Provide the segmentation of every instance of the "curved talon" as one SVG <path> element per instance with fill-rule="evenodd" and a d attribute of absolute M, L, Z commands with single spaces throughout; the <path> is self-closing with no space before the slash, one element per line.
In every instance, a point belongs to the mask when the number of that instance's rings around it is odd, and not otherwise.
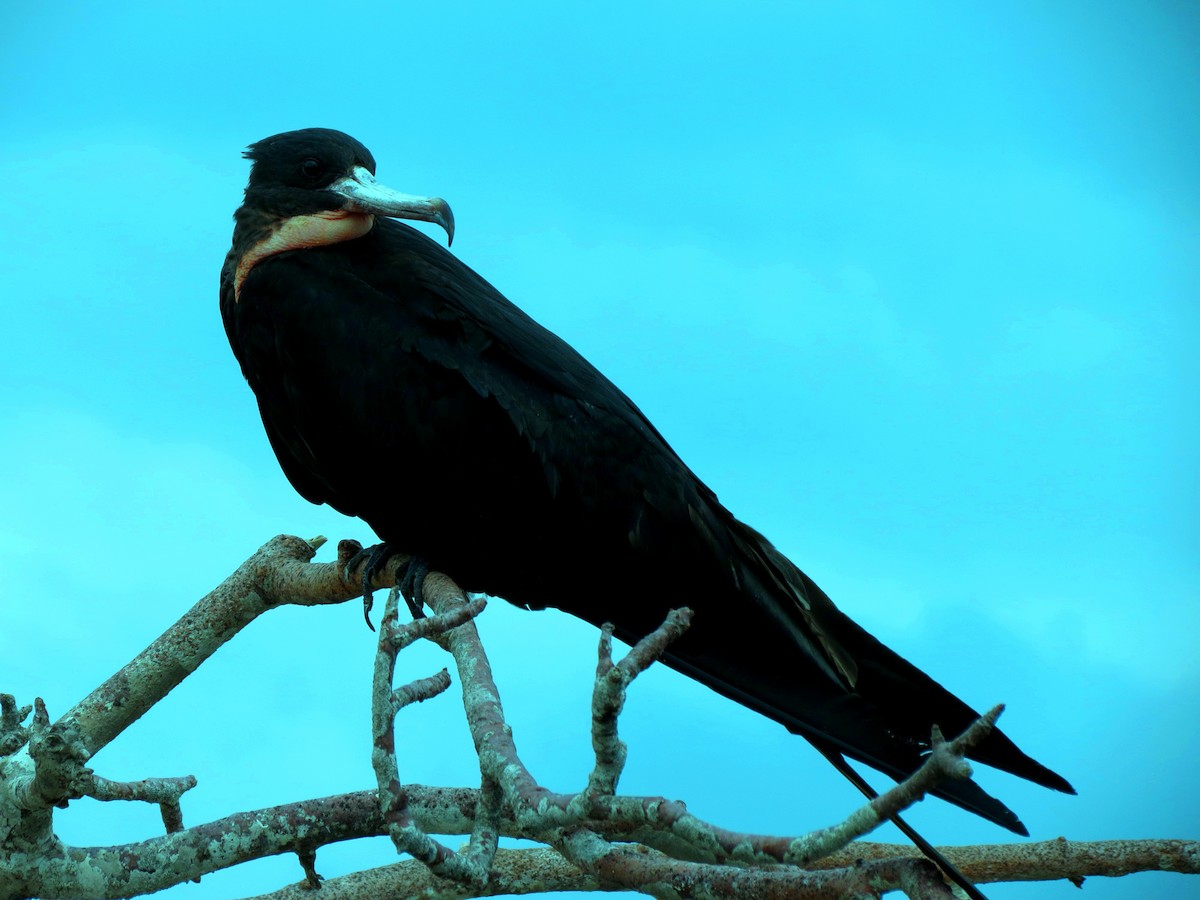
<path fill-rule="evenodd" d="M 370 615 L 373 605 L 373 594 L 370 588 L 364 586 L 363 601 L 363 610 L 364 620 L 368 628 L 373 632 L 376 630 L 370 619 Z M 364 578 L 364 583 L 366 582 L 366 578 Z"/>
<path fill-rule="evenodd" d="M 406 601 L 410 611 L 414 619 L 425 618 L 424 608 L 424 584 L 429 571 L 429 564 L 422 558 L 411 556 L 407 562 L 401 567 L 402 575 L 399 582 L 399 588 Z"/>
<path fill-rule="evenodd" d="M 358 565 L 363 564 L 362 573 L 362 589 L 364 616 L 367 625 L 372 631 L 376 630 L 369 617 L 373 606 L 373 588 L 371 583 L 374 578 L 384 567 L 387 561 L 397 551 L 387 542 L 381 542 L 370 547 L 361 549 L 350 558 L 343 570 L 343 578 L 349 581 L 350 574 Z"/>
<path fill-rule="evenodd" d="M 362 592 L 365 620 L 371 631 L 376 630 L 369 617 L 373 606 L 373 592 L 372 581 L 384 568 L 391 557 L 399 553 L 394 546 L 385 541 L 357 551 L 344 566 L 343 578 L 348 581 L 356 566 L 362 565 Z M 397 571 L 398 585 L 414 619 L 424 618 L 424 583 L 430 568 L 425 559 L 410 555 Z"/>

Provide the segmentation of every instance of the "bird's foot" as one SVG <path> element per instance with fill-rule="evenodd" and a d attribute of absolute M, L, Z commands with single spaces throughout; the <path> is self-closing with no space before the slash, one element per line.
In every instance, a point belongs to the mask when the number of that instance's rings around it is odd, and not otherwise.
<path fill-rule="evenodd" d="M 349 580 L 351 572 L 362 563 L 361 582 L 365 622 L 373 632 L 374 626 L 370 619 L 370 613 L 373 606 L 373 591 L 372 582 L 375 576 L 381 572 L 389 559 L 397 551 L 387 542 L 381 542 L 372 546 L 359 549 L 346 564 L 343 570 L 343 578 Z"/>
<path fill-rule="evenodd" d="M 415 620 L 425 617 L 424 606 L 424 584 L 429 572 L 428 562 L 423 558 L 415 556 L 411 556 L 400 568 L 397 573 L 400 578 L 399 588 Z"/>
<path fill-rule="evenodd" d="M 362 568 L 361 581 L 365 620 L 369 628 L 374 632 L 374 626 L 369 618 L 373 604 L 373 591 L 372 582 L 377 575 L 382 572 L 393 556 L 400 555 L 400 551 L 388 542 L 384 541 L 367 548 L 362 548 L 349 559 L 343 570 L 343 577 L 348 580 L 352 571 L 361 564 Z M 410 555 L 397 569 L 398 585 L 414 618 L 424 618 L 424 582 L 429 570 L 428 563 L 422 558 Z"/>

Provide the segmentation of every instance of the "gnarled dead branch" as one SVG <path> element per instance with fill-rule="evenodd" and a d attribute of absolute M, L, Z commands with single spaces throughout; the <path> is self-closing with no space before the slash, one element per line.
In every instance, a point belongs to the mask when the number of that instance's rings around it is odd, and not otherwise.
<path fill-rule="evenodd" d="M 427 576 L 423 596 L 435 615 L 401 624 L 396 591 L 392 592 L 381 623 L 373 686 L 373 756 L 377 789 L 241 813 L 203 825 L 183 828 L 181 796 L 196 783 L 191 776 L 155 777 L 133 782 L 110 782 L 85 764 L 256 617 L 277 606 L 339 603 L 362 594 L 361 570 L 345 571 L 360 547 L 343 541 L 336 563 L 310 562 L 323 540 L 272 539 L 139 655 L 54 723 L 41 699 L 21 708 L 11 695 L 0 695 L 0 899 L 134 897 L 271 854 L 296 853 L 304 880 L 266 897 L 312 897 L 316 886 L 325 900 L 412 896 L 456 898 L 566 890 L 631 890 L 666 897 L 876 897 L 893 890 L 921 898 L 951 896 L 936 869 L 905 846 L 865 843 L 857 839 L 946 779 L 966 776 L 964 753 L 990 730 L 999 706 L 951 741 L 934 734 L 934 750 L 918 773 L 835 824 L 790 837 L 734 833 L 696 818 L 679 801 L 616 794 L 627 751 L 616 732 L 627 688 L 687 628 L 690 612 L 678 610 L 619 661 L 613 661 L 610 629 L 602 630 L 592 705 L 594 765 L 581 791 L 561 794 L 541 784 L 520 759 L 473 619 L 485 608 L 437 572 Z M 447 669 L 398 688 L 392 682 L 397 654 L 420 638 L 435 641 L 452 655 L 480 768 L 479 788 L 436 788 L 403 782 L 392 729 L 406 705 L 442 694 L 452 681 Z M 1156 870 L 1200 874 L 1200 841 L 1077 842 L 1059 841 L 940 849 L 974 882 L 1068 879 Z M 65 846 L 53 832 L 54 812 L 79 796 L 155 803 L 162 811 L 165 833 L 136 843 L 87 848 Z M 384 834 L 413 859 L 320 882 L 315 866 L 319 849 L 337 841 Z M 375 577 L 374 588 L 394 588 L 401 557 Z M 466 848 L 452 851 L 430 835 L 467 834 Z M 542 849 L 500 849 L 500 837 L 538 841 Z"/>

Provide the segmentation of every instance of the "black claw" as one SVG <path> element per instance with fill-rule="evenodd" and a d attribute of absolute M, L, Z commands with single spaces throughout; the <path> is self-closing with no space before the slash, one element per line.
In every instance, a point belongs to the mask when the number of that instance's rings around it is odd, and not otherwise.
<path fill-rule="evenodd" d="M 343 571 L 343 577 L 347 579 L 354 568 L 365 561 L 362 571 L 362 591 L 365 622 L 373 632 L 375 628 L 370 619 L 370 615 L 373 605 L 373 590 L 371 583 L 374 578 L 383 568 L 388 560 L 396 551 L 388 542 L 381 542 L 370 547 L 361 549 L 348 561 Z"/>
<path fill-rule="evenodd" d="M 430 570 L 427 561 L 421 558 L 413 556 L 402 567 L 402 574 L 399 584 L 400 592 L 404 597 L 414 619 L 424 618 L 424 582 Z"/>
<path fill-rule="evenodd" d="M 343 571 L 343 578 L 348 580 L 351 572 L 362 563 L 362 591 L 364 610 L 364 617 L 369 628 L 375 630 L 370 618 L 373 602 L 373 589 L 371 582 L 383 569 L 391 557 L 398 552 L 386 541 L 359 550 L 346 564 Z M 424 618 L 424 583 L 429 571 L 428 563 L 422 558 L 410 556 L 406 562 L 398 568 L 399 587 L 414 618 Z"/>

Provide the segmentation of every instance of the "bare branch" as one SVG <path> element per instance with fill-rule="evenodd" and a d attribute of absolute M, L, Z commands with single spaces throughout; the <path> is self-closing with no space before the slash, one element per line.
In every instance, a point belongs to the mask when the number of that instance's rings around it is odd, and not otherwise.
<path fill-rule="evenodd" d="M 1060 839 L 1041 843 L 951 847 L 938 849 L 977 883 L 1032 880 L 1052 881 L 1087 875 L 1112 877 L 1145 871 L 1165 871 L 1200 874 L 1200 842 L 1189 841 L 1069 842 Z M 435 877 L 421 864 L 408 861 L 326 880 L 319 900 L 386 900 L 420 895 L 435 900 L 450 900 L 499 894 L 519 895 L 555 891 L 593 891 L 613 889 L 594 875 L 584 873 L 556 852 L 546 849 L 502 850 L 496 852 L 491 881 L 485 889 L 473 889 Z M 851 848 L 816 864 L 822 870 L 855 867 L 859 860 L 869 863 L 887 863 L 874 870 L 912 896 L 914 887 L 900 885 L 907 879 L 940 879 L 908 845 L 857 843 Z M 302 883 L 247 900 L 313 900 L 313 895 Z M 1024 867 L 1031 864 L 1040 867 L 1036 875 L 1025 877 Z M 742 876 L 748 880 L 761 873 L 746 872 Z M 794 879 L 795 870 L 785 870 L 784 874 Z M 738 870 L 726 870 L 727 881 Z M 772 898 L 788 896 L 782 893 L 771 893 Z M 693 870 L 693 876 L 704 870 Z"/>
<path fill-rule="evenodd" d="M 1139 872 L 1160 871 L 1200 875 L 1200 841 L 1182 840 L 1069 841 L 1061 838 L 1040 842 L 939 847 L 939 851 L 968 877 L 978 883 L 1080 879 L 1091 876 L 1118 877 Z M 873 860 L 913 855 L 913 848 L 902 845 L 857 841 L 850 847 L 816 864 L 821 867 L 847 865 L 856 859 Z"/>
<path fill-rule="evenodd" d="M 11 755 L 21 748 L 27 742 L 29 735 L 29 729 L 22 724 L 33 709 L 32 704 L 17 708 L 15 697 L 7 693 L 0 693 L 0 757 Z"/>
<path fill-rule="evenodd" d="M 503 791 L 493 777 L 485 775 L 481 779 L 481 786 L 472 829 L 468 844 L 463 853 L 469 867 L 473 870 L 489 873 L 484 883 L 491 883 L 494 859 L 498 850 L 498 843 L 502 828 L 503 804 Z"/>
<path fill-rule="evenodd" d="M 151 893 L 209 873 L 268 856 L 303 850 L 312 854 L 323 845 L 350 839 L 387 834 L 376 791 L 365 791 L 246 812 L 148 840 L 106 847 L 66 847 L 55 841 L 51 846 L 28 844 L 0 855 L 0 873 L 21 873 L 27 890 L 18 896 L 62 896 L 62 885 L 90 884 L 97 896 L 115 897 Z M 478 792 L 462 789 L 433 789 L 412 785 L 407 790 L 417 826 L 434 833 L 465 834 L 471 829 L 471 818 L 478 801 Z M 0 877 L 0 897 L 8 897 L 5 879 Z"/>
<path fill-rule="evenodd" d="M 24 808 L 29 810 L 54 806 L 65 807 L 68 800 L 83 796 L 89 787 L 92 771 L 83 765 L 90 755 L 78 737 L 59 724 L 51 725 L 46 706 L 39 696 L 35 701 L 28 745 L 28 755 L 33 764 L 33 777 L 25 785 L 24 797 L 17 796 Z"/>
<path fill-rule="evenodd" d="M 182 812 L 179 801 L 182 794 L 196 786 L 197 781 L 194 776 L 146 779 L 134 782 L 116 782 L 94 774 L 90 775 L 90 784 L 85 791 L 85 795 L 101 801 L 125 800 L 130 801 L 138 800 L 158 804 L 165 829 L 168 834 L 180 831 L 183 827 Z"/>
<path fill-rule="evenodd" d="M 389 595 L 380 629 L 374 674 L 372 712 L 373 740 L 372 762 L 376 773 L 381 811 L 389 833 L 398 852 L 406 853 L 430 867 L 436 874 L 471 883 L 484 883 L 487 879 L 487 866 L 480 867 L 474 859 L 467 861 L 433 838 L 413 822 L 408 809 L 408 796 L 400 780 L 395 751 L 394 723 L 397 712 L 414 701 L 422 701 L 442 692 L 449 687 L 450 679 L 445 669 L 434 676 L 414 682 L 401 689 L 393 690 L 392 684 L 398 652 L 421 636 L 435 638 L 466 621 L 483 608 L 481 604 L 465 605 L 445 614 L 413 621 L 402 627 L 397 625 L 399 588 L 393 587 Z"/>
<path fill-rule="evenodd" d="M 522 895 L 566 891 L 594 891 L 603 890 L 596 878 L 584 874 L 555 851 L 543 848 L 519 850 L 498 849 L 493 860 L 491 881 L 485 886 L 468 886 L 437 877 L 425 866 L 415 861 L 405 861 L 323 881 L 319 900 L 396 900 L 418 896 L 426 900 L 452 900 L 499 895 Z M 305 884 L 301 883 L 246 900 L 317 900 Z"/>
<path fill-rule="evenodd" d="M 935 733 L 929 759 L 914 775 L 835 826 L 799 837 L 739 834 L 699 820 L 675 800 L 614 795 L 626 753 L 616 731 L 627 687 L 687 626 L 687 611 L 679 611 L 614 665 L 609 630 L 602 635 L 593 701 L 593 746 L 597 759 L 584 793 L 559 795 L 538 784 L 518 756 L 473 619 L 483 609 L 440 573 L 427 576 L 424 594 L 434 616 L 399 625 L 397 596 L 392 593 L 380 632 L 373 705 L 374 753 L 379 790 L 274 807 L 183 830 L 179 799 L 196 781 L 189 776 L 120 783 L 98 777 L 85 765 L 95 751 L 113 739 L 257 615 L 278 605 L 337 603 L 361 594 L 361 574 L 344 572 L 350 544 L 339 545 L 339 563 L 310 564 L 314 547 L 325 541 L 276 537 L 130 663 L 52 726 L 44 703 L 20 709 L 11 695 L 0 695 L 0 900 L 31 896 L 81 896 L 76 886 L 87 883 L 97 896 L 128 896 L 151 892 L 268 854 L 297 853 L 305 874 L 303 887 L 284 889 L 271 897 L 314 896 L 317 850 L 336 841 L 388 833 L 420 860 L 324 881 L 324 900 L 422 895 L 451 898 L 549 890 L 634 890 L 669 897 L 876 897 L 883 890 L 899 890 L 911 897 L 947 897 L 938 873 L 907 846 L 847 843 L 920 798 L 943 778 L 969 775 L 963 755 L 993 727 L 998 707 L 952 742 Z M 395 715 L 407 704 L 434 696 L 450 684 L 447 671 L 394 689 L 395 654 L 422 636 L 448 649 L 455 658 L 469 726 L 480 761 L 481 789 L 439 789 L 401 783 L 394 748 Z M 1040 844 L 947 848 L 942 853 L 973 881 L 1057 879 L 1163 870 L 1200 874 L 1200 843 L 1183 841 L 1071 843 L 1061 839 Z M 101 848 L 67 848 L 53 835 L 51 807 L 82 795 L 159 803 L 168 834 L 137 843 Z M 560 848 L 567 860 L 549 850 L 498 851 L 499 836 L 533 839 Z M 429 837 L 433 834 L 470 834 L 469 846 L 456 853 Z M 378 588 L 395 583 L 395 562 L 371 582 Z"/>
<path fill-rule="evenodd" d="M 971 770 L 964 756 L 991 732 L 997 719 L 1004 709 L 1003 705 L 998 705 L 973 723 L 953 741 L 946 742 L 935 725 L 933 732 L 932 749 L 922 766 L 907 779 L 870 801 L 838 825 L 817 830 L 791 848 L 782 861 L 804 866 L 843 847 L 874 829 L 924 797 L 944 780 L 969 778 Z"/>
<path fill-rule="evenodd" d="M 311 564 L 314 545 L 292 536 L 276 536 L 260 548 L 228 578 L 198 602 L 139 655 L 68 712 L 60 721 L 77 735 L 90 756 L 95 754 L 147 711 L 237 633 L 266 610 L 282 605 L 323 605 L 343 602 L 361 594 L 361 581 L 355 583 L 355 572 L 345 579 L 338 563 Z M 377 580 L 376 587 L 393 586 L 382 573 Z"/>
<path fill-rule="evenodd" d="M 86 790 L 85 795 L 101 801 L 142 801 L 158 804 L 166 804 L 177 803 L 181 795 L 196 786 L 197 782 L 194 776 L 190 776 L 162 778 L 152 778 L 131 782 L 120 782 L 93 775 L 90 787 Z"/>
<path fill-rule="evenodd" d="M 703 900 L 846 900 L 850 898 L 876 898 L 888 890 L 902 890 L 910 897 L 922 900 L 953 897 L 934 866 L 925 859 L 894 859 L 824 871 L 809 871 L 792 868 L 750 869 L 680 861 L 658 852 L 609 843 L 585 828 L 566 836 L 559 848 L 566 858 L 605 885 L 666 898 L 697 898 Z"/>
<path fill-rule="evenodd" d="M 12 854 L 5 864 L 13 871 L 37 871 L 46 882 L 77 883 L 85 873 L 94 884 L 120 883 L 126 895 L 156 891 L 191 878 L 258 858 L 295 851 L 302 839 L 311 849 L 343 840 L 386 834 L 376 791 L 364 791 L 237 814 L 174 834 L 130 844 L 93 848 L 63 848 L 51 855 Z M 973 881 L 1050 880 L 1093 875 L 1113 876 L 1145 871 L 1168 871 L 1200 875 L 1200 841 L 1173 840 L 1081 843 L 1059 840 L 1039 843 L 938 848 Z M 480 801 L 479 791 L 410 785 L 406 786 L 412 820 L 427 833 L 467 834 Z M 809 867 L 818 870 L 851 866 L 859 859 L 870 861 L 913 857 L 912 846 L 860 842 Z M 634 809 L 652 806 L 655 798 L 619 798 L 620 821 L 597 819 L 590 823 L 597 833 L 611 840 L 627 841 L 653 837 L 646 831 L 628 828 Z M 505 814 L 501 831 L 506 836 L 528 838 L 536 836 Z M 742 837 L 760 846 L 786 847 L 795 839 L 784 837 L 766 838 L 747 835 Z M 155 870 L 128 869 L 130 860 L 166 860 Z M 450 894 L 444 896 L 480 896 L 501 891 L 494 872 L 486 892 Z M 1023 874 L 1026 863 L 1035 867 L 1027 876 Z M 42 894 L 31 881 L 30 894 Z M 324 891 L 338 879 L 323 882 Z M 585 886 L 570 886 L 574 890 L 591 890 Z M 664 842 L 660 832 L 655 843 Z"/>
<path fill-rule="evenodd" d="M 315 870 L 316 858 L 316 851 L 301 844 L 297 849 L 297 855 L 305 876 L 304 885 L 307 890 L 319 889 L 324 878 Z"/>
<path fill-rule="evenodd" d="M 480 762 L 482 777 L 498 785 L 508 806 L 517 811 L 518 819 L 523 815 L 539 816 L 539 808 L 550 793 L 539 785 L 519 758 L 510 728 L 505 721 L 501 702 L 489 662 L 473 622 L 469 621 L 435 639 L 437 643 L 453 655 L 459 675 L 468 724 Z M 437 614 L 447 614 L 467 604 L 463 591 L 441 573 L 430 573 L 425 582 L 425 601 Z"/>
<path fill-rule="evenodd" d="M 609 623 L 601 628 L 595 684 L 592 699 L 592 741 L 595 758 L 595 764 L 584 793 L 588 796 L 612 795 L 615 791 L 626 760 L 627 747 L 618 737 L 617 720 L 624 706 L 627 685 L 665 652 L 666 647 L 683 633 L 691 623 L 692 611 L 686 607 L 671 611 L 662 625 L 635 645 L 619 664 L 614 665 L 611 652 L 613 628 Z"/>

